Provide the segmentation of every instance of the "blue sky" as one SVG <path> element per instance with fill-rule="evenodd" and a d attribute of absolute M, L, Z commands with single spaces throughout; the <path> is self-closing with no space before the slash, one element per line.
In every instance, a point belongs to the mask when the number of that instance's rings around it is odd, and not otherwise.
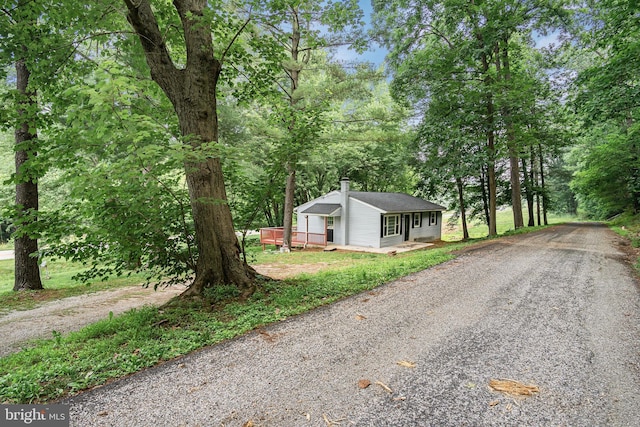
<path fill-rule="evenodd" d="M 381 48 L 377 45 L 373 44 L 370 50 L 361 55 L 351 50 L 344 48 L 337 49 L 335 53 L 335 58 L 342 61 L 348 62 L 356 60 L 366 62 L 370 62 L 379 65 L 383 62 L 386 54 L 386 50 Z M 371 0 L 359 0 L 359 5 L 364 13 L 364 19 L 368 27 L 370 23 L 370 18 L 372 11 Z"/>
<path fill-rule="evenodd" d="M 363 54 L 360 55 L 353 51 L 345 48 L 338 49 L 335 53 L 335 58 L 347 62 L 356 60 L 374 63 L 374 64 L 379 65 L 383 63 L 387 50 L 374 44 L 372 44 L 371 49 Z M 558 37 L 558 33 L 551 33 L 545 36 L 534 34 L 534 39 L 538 48 L 547 47 L 553 43 L 557 43 Z M 359 7 L 363 10 L 365 21 L 369 27 L 372 10 L 371 0 L 359 0 Z"/>

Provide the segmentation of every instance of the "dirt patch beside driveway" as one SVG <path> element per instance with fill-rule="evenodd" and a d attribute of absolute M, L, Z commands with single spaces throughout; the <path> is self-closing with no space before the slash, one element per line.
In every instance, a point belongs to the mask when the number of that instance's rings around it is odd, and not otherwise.
<path fill-rule="evenodd" d="M 110 312 L 117 315 L 132 309 L 147 305 L 160 306 L 185 290 L 185 286 L 173 286 L 169 288 L 155 290 L 139 286 L 129 286 L 50 301 L 33 309 L 24 311 L 13 311 L 0 315 L 0 334 L 2 341 L 0 348 L 0 357 L 19 351 L 35 339 L 51 338 L 53 331 L 64 333 L 74 331 L 108 317 Z M 277 279 L 283 279 L 303 273 L 313 273 L 336 265 L 324 262 L 309 264 L 269 264 L 254 266 L 258 273 Z"/>
<path fill-rule="evenodd" d="M 184 286 L 176 286 L 156 291 L 151 288 L 144 288 L 140 286 L 128 286 L 112 290 L 108 290 L 50 301 L 30 310 L 22 311 L 12 311 L 0 317 L 0 335 L 3 339 L 0 349 L 0 357 L 15 352 L 28 345 L 30 341 L 40 338 L 51 338 L 52 331 L 66 333 L 80 329 L 87 325 L 108 317 L 111 311 L 115 316 L 131 309 L 147 305 L 161 305 L 184 290 Z"/>
<path fill-rule="evenodd" d="M 274 279 L 280 280 L 292 277 L 304 273 L 313 274 L 323 270 L 334 268 L 345 265 L 345 263 L 339 263 L 317 262 L 319 263 L 305 264 L 264 264 L 253 266 L 254 268 L 259 274 L 270 277 Z"/>

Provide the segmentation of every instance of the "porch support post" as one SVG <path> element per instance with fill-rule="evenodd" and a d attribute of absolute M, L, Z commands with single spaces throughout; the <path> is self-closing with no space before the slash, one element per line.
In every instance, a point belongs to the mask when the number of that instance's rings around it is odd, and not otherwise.
<path fill-rule="evenodd" d="M 324 229 L 323 236 L 324 246 L 327 246 L 327 237 L 328 217 L 325 216 L 324 219 Z"/>

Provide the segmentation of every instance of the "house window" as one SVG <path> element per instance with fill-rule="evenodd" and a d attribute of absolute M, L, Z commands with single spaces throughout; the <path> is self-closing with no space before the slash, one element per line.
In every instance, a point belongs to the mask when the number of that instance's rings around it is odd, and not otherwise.
<path fill-rule="evenodd" d="M 430 225 L 437 225 L 437 212 L 430 212 Z"/>
<path fill-rule="evenodd" d="M 422 226 L 422 217 L 421 213 L 414 213 L 413 216 L 413 228 L 418 228 Z"/>
<path fill-rule="evenodd" d="M 384 215 L 383 232 L 383 237 L 394 236 L 400 234 L 400 215 Z"/>
<path fill-rule="evenodd" d="M 334 217 L 327 217 L 327 228 L 329 229 L 333 229 L 334 227 Z"/>

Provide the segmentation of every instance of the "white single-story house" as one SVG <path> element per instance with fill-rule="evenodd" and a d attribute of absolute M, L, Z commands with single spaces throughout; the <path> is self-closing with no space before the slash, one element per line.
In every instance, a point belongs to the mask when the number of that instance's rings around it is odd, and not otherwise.
<path fill-rule="evenodd" d="M 317 244 L 322 240 L 327 244 L 380 248 L 397 245 L 407 241 L 429 242 L 441 239 L 442 212 L 446 209 L 434 203 L 404 193 L 350 191 L 348 179 L 342 179 L 340 191 L 335 190 L 295 208 L 297 216 L 297 228 L 294 243 Z M 317 237 L 323 235 L 323 240 Z"/>

